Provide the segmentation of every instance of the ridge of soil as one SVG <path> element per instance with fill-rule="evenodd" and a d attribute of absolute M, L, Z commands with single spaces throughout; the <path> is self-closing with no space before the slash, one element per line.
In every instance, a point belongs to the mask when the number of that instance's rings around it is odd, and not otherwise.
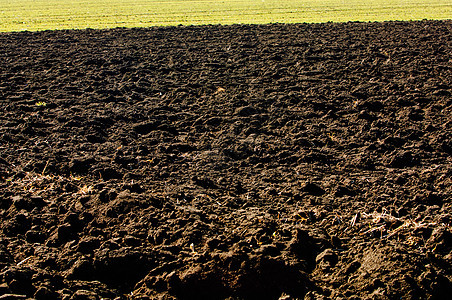
<path fill-rule="evenodd" d="M 0 293 L 11 299 L 31 298 L 42 299 L 348 299 L 445 299 L 452 291 L 452 233 L 451 229 L 452 155 L 452 20 L 411 22 L 244 25 L 8 33 L 0 34 L 0 274 Z"/>

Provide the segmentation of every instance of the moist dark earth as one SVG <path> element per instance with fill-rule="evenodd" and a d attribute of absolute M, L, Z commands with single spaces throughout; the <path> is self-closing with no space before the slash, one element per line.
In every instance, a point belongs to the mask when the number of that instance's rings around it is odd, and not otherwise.
<path fill-rule="evenodd" d="M 1 299 L 405 299 L 447 299 L 452 291 L 452 21 L 420 21 L 410 22 L 243 25 L 0 33 L 0 295 Z"/>

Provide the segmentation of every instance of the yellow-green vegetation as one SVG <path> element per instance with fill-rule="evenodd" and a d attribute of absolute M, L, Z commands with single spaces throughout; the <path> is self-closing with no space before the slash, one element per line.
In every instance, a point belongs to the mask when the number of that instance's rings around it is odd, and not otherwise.
<path fill-rule="evenodd" d="M 144 27 L 160 25 L 182 25 L 249 23 L 273 23 L 324 22 L 406 20 L 435 19 L 450 19 L 452 15 L 452 0 L 446 0 L 222 0 L 66 0 L 0 0 L 0 31 L 11 31 L 57 29 L 130 27 Z"/>

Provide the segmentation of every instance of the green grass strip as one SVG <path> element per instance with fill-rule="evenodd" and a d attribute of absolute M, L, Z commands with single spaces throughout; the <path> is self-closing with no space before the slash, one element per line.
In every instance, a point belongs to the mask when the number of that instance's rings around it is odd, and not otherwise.
<path fill-rule="evenodd" d="M 307 22 L 311 23 L 326 22 L 406 20 L 437 19 L 450 19 L 452 15 L 452 0 L 446 0 L 223 0 L 170 0 L 166 1 L 156 0 L 0 0 L 0 32 L 29 30 L 101 28 L 162 26 L 171 25 L 228 24 L 241 23 L 253 24 L 268 23 L 298 23 Z"/>

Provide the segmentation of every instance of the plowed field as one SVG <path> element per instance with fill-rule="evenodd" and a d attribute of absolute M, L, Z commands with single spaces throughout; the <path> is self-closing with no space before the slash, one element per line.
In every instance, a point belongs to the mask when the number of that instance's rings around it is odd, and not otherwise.
<path fill-rule="evenodd" d="M 452 21 L 422 21 L 412 22 L 245 25 L 6 33 L 0 34 L 0 293 L 15 299 L 115 299 L 447 299 L 452 291 L 452 155 Z"/>

